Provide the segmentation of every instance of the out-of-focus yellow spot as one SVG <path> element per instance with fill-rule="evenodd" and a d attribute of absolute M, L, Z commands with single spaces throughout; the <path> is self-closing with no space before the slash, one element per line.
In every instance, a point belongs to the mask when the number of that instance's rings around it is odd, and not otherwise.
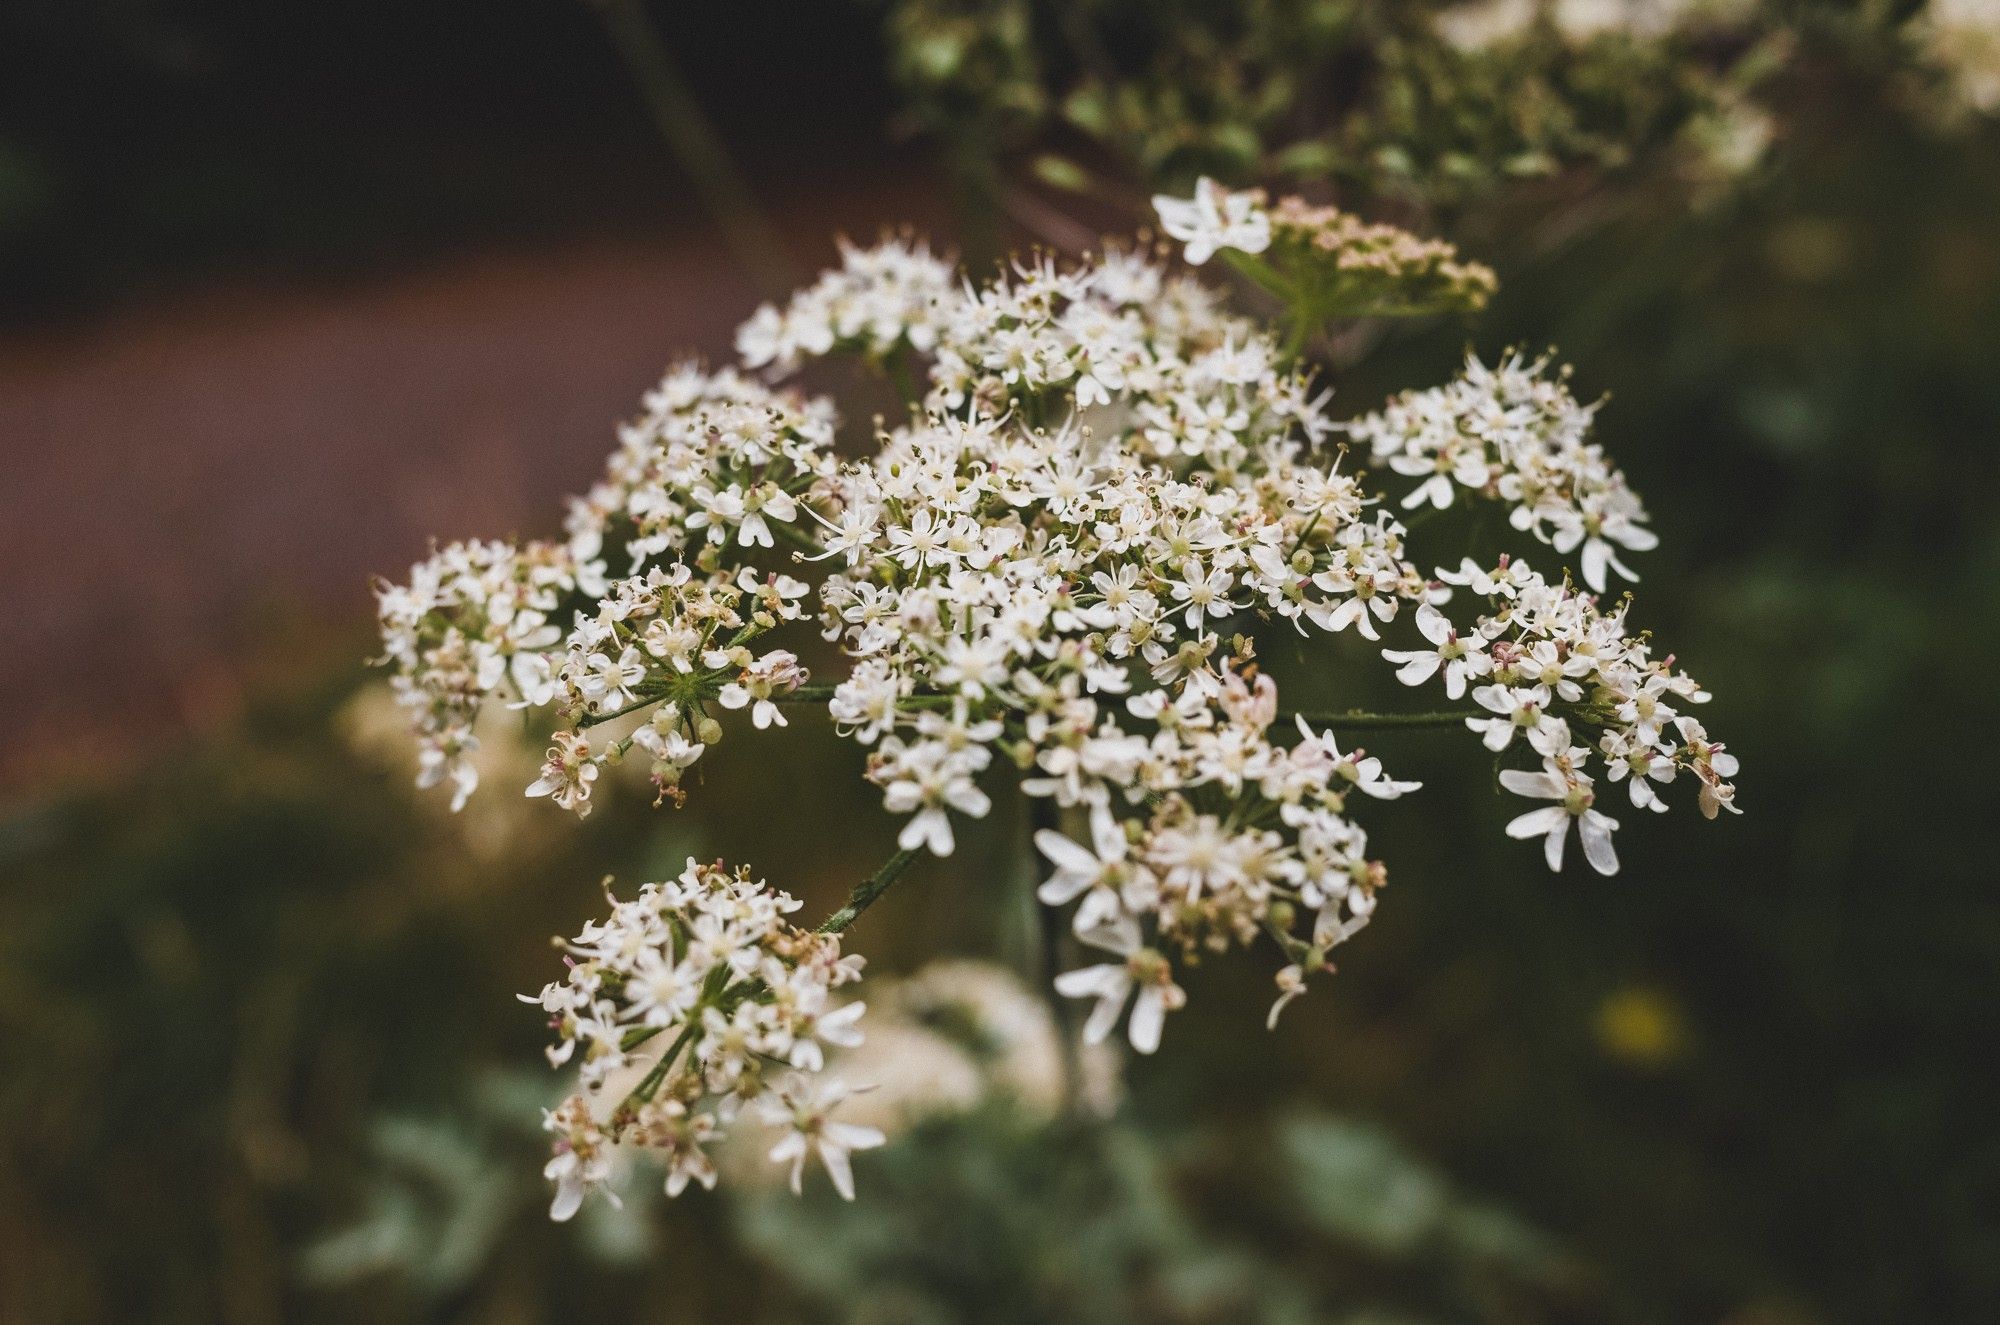
<path fill-rule="evenodd" d="M 1816 284 L 1833 279 L 1853 262 L 1854 237 L 1851 228 L 1834 218 L 1801 215 L 1775 227 L 1768 240 L 1768 255 L 1772 265 L 1780 275 L 1801 284 Z"/>
<path fill-rule="evenodd" d="M 1601 1049 L 1609 1056 L 1626 1063 L 1649 1068 L 1667 1065 L 1682 1057 L 1688 1049 L 1689 1035 L 1686 1023 L 1673 999 L 1657 989 L 1634 986 L 1613 992 L 1601 1004 L 1595 1017 L 1595 1031 Z"/>

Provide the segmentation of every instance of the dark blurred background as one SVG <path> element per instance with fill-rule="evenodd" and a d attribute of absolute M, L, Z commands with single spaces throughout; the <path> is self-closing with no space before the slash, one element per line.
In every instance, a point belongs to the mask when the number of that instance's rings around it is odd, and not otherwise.
<path fill-rule="evenodd" d="M 1639 187 L 1555 240 L 1535 222 L 1549 195 L 1524 193 L 1463 232 L 1503 285 L 1480 321 L 1401 330 L 1337 382 L 1349 409 L 1448 375 L 1466 346 L 1559 345 L 1660 530 L 1636 612 L 1716 694 L 1707 723 L 1743 760 L 1740 819 L 1625 823 L 1621 876 L 1548 875 L 1497 831 L 1504 809 L 1447 745 L 1384 736 L 1380 752 L 1431 786 L 1370 820 L 1395 880 L 1377 921 L 1273 1037 L 1259 1031 L 1269 975 L 1250 960 L 1195 972 L 1192 1001 L 1111 1122 L 1036 1122 L 993 1109 L 923 1127 L 863 1167 L 860 1205 L 699 1195 L 614 1225 L 550 1228 L 540 1215 L 537 1020 L 510 999 L 548 978 L 548 939 L 596 910 L 598 877 L 656 877 L 691 850 L 743 859 L 820 907 L 885 853 L 892 833 L 843 746 L 802 728 L 718 768 L 683 815 L 610 807 L 583 829 L 533 813 L 453 822 L 421 798 L 368 690 L 369 575 L 398 575 L 432 538 L 547 533 L 662 365 L 688 351 L 718 356 L 763 291 L 660 136 L 597 11 L 576 2 L 278 5 L 15 0 L 0 10 L 0 556 L 15 625 L 0 656 L 0 691 L 16 699 L 0 773 L 0 1320 L 638 1319 L 1972 1321 L 2000 1316 L 2000 1096 L 1993 1067 L 2000 954 L 1990 797 L 2000 616 L 2000 140 L 1989 122 L 1944 133 L 1897 113 L 1881 69 L 1830 61 L 1798 79 L 1764 167 L 1722 198 Z M 802 272 L 889 224 L 965 233 L 954 177 L 903 123 L 872 5 L 654 6 L 658 32 Z M 953 863 L 898 891 L 856 934 L 878 969 L 907 971 L 936 949 L 992 956 L 990 884 L 967 863 L 1012 847 L 1005 806 Z M 774 836 L 753 810 L 777 800 L 798 827 Z"/>

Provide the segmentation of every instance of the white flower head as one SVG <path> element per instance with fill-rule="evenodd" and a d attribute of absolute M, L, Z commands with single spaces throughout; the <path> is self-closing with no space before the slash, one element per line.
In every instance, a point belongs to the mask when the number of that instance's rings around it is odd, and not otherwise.
<path fill-rule="evenodd" d="M 838 269 L 752 317 L 739 334 L 740 367 L 675 366 L 622 428 L 599 481 L 571 502 L 560 541 L 446 545 L 376 597 L 395 698 L 417 739 L 419 778 L 463 800 L 477 783 L 475 721 L 497 710 L 553 733 L 531 794 L 585 814 L 631 758 L 675 804 L 696 761 L 755 757 L 756 735 L 789 725 L 798 706 L 824 704 L 832 729 L 866 748 L 865 776 L 898 820 L 899 859 L 959 851 L 964 821 L 990 815 L 997 779 L 1055 807 L 1064 826 L 1033 839 L 1052 870 L 1036 891 L 1108 958 L 1055 977 L 1061 995 L 1090 1001 L 1084 1036 L 1152 1053 L 1184 999 L 1178 967 L 1240 948 L 1275 950 L 1279 1012 L 1374 915 L 1388 876 L 1364 822 L 1377 803 L 1421 791 L 1389 775 L 1420 728 L 1540 769 L 1502 772 L 1502 788 L 1546 803 L 1507 825 L 1559 867 L 1573 832 L 1593 869 L 1618 868 L 1600 788 L 1653 814 L 1685 795 L 1709 818 L 1735 811 L 1736 757 L 1689 715 L 1708 695 L 1603 591 L 1655 542 L 1641 502 L 1592 436 L 1598 405 L 1580 402 L 1549 359 L 1470 360 L 1446 386 L 1404 394 L 1343 425 L 1286 345 L 1188 273 L 1126 248 L 1070 266 L 1042 254 L 975 282 L 910 238 L 843 249 Z M 648 884 L 567 943 L 568 972 L 533 998 L 581 1103 L 551 1115 L 558 1215 L 609 1183 L 615 1155 L 658 1164 L 670 1193 L 716 1181 L 710 1145 L 761 1116 L 782 1129 L 767 1150 L 798 1182 L 812 1160 L 851 1196 L 851 1155 L 882 1135 L 831 1116 L 845 1089 L 814 1080 L 859 1041 L 858 958 L 791 919 L 800 904 L 738 870 L 692 862 L 680 877 Z M 1395 302 L 1409 273 L 1471 299 L 1492 277 L 1445 246 L 1336 212 L 1201 181 L 1190 199 L 1157 199 L 1161 225 L 1197 267 L 1222 250 L 1300 263 L 1299 244 Z M 858 354 L 909 386 L 910 408 L 880 420 L 867 455 L 835 451 L 836 404 L 772 381 L 833 353 Z M 1575 564 L 1534 570 L 1515 553 L 1440 568 L 1425 517 L 1489 502 L 1506 512 L 1502 539 Z M 1306 720 L 1291 675 L 1334 697 L 1369 692 L 1364 667 L 1441 693 L 1447 708 Z M 840 659 L 830 685 L 809 687 L 800 655 Z M 1358 474 L 1326 445 L 1343 430 L 1373 467 Z M 1265 668 L 1259 645 L 1275 638 L 1300 651 Z M 1335 634 L 1409 647 L 1341 649 Z"/>

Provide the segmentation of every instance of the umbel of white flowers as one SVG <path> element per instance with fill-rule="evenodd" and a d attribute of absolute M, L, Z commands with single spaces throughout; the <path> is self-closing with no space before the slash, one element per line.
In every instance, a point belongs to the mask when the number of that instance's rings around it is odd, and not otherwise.
<path fill-rule="evenodd" d="M 571 943 L 571 974 L 538 998 L 581 1072 L 580 1093 L 552 1116 L 559 1217 L 629 1149 L 661 1160 L 670 1190 L 714 1180 L 702 1144 L 749 1106 L 786 1128 L 771 1157 L 794 1167 L 816 1154 L 848 1194 L 847 1153 L 880 1139 L 828 1117 L 844 1087 L 814 1084 L 824 1044 L 846 1043 L 861 1007 L 830 996 L 860 973 L 834 937 L 920 853 L 951 854 L 957 821 L 989 813 L 986 779 L 1017 769 L 1023 794 L 1053 802 L 1073 835 L 1043 830 L 1034 839 L 1054 870 L 1039 890 L 1107 960 L 1057 977 L 1060 993 L 1094 1001 L 1084 1034 L 1099 1041 L 1124 1017 L 1133 1048 L 1152 1053 L 1184 996 L 1174 972 L 1190 956 L 1269 942 L 1280 960 L 1273 1017 L 1371 916 L 1386 874 L 1361 823 L 1366 802 L 1416 792 L 1351 740 L 1376 727 L 1464 728 L 1476 767 L 1500 760 L 1499 785 L 1540 803 L 1506 825 L 1560 868 L 1573 835 L 1597 872 L 1617 870 L 1610 797 L 1658 813 L 1678 783 L 1709 818 L 1732 805 L 1735 762 L 1690 713 L 1707 695 L 1601 594 L 1653 540 L 1641 504 L 1589 436 L 1593 416 L 1545 361 L 1469 362 L 1461 378 L 1341 425 L 1295 352 L 1318 326 L 1345 317 L 1479 305 L 1493 277 L 1444 246 L 1288 200 L 1274 207 L 1203 181 L 1193 200 L 1160 199 L 1163 227 L 1198 260 L 1218 256 L 1285 303 L 1286 345 L 1204 285 L 1133 248 L 1064 266 L 1040 257 L 975 284 L 907 240 L 844 251 L 842 264 L 781 307 L 763 307 L 738 334 L 741 368 L 675 367 L 623 429 L 601 482 L 571 505 L 561 540 L 448 545 L 379 595 L 387 658 L 421 744 L 420 781 L 472 794 L 474 719 L 489 704 L 544 710 L 556 722 L 547 764 L 528 792 L 585 815 L 608 766 L 636 760 L 678 805 L 685 774 L 743 720 L 760 730 L 811 704 L 868 751 L 865 774 L 902 822 L 898 854 L 815 934 L 782 920 L 797 904 L 717 865 L 649 886 Z M 1359 636 L 1405 686 L 1438 688 L 1447 707 L 1409 714 L 1287 714 L 1245 631 L 1256 622 L 1315 638 Z M 816 355 L 859 354 L 909 385 L 909 406 L 862 460 L 837 456 L 833 403 L 772 385 Z M 1402 511 L 1496 506 L 1536 558 L 1578 555 L 1581 582 L 1510 555 L 1448 567 L 1416 560 Z M 780 637 L 812 619 L 850 662 L 836 683 L 814 685 Z M 1373 469 L 1343 468 L 1331 441 L 1344 434 Z"/>

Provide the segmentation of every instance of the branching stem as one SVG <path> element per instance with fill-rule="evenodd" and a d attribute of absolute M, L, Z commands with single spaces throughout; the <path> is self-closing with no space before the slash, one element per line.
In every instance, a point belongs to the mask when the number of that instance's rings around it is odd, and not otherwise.
<path fill-rule="evenodd" d="M 630 714 L 659 703 L 669 697 L 665 692 L 642 695 L 630 703 L 612 711 L 585 715 L 577 719 L 575 725 L 579 730 L 591 728 Z"/>

